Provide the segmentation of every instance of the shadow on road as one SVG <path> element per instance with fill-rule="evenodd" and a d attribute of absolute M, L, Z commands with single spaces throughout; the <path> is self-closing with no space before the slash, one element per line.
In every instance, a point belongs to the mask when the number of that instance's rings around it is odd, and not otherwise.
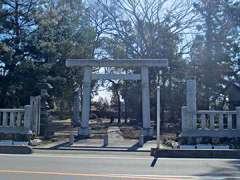
<path fill-rule="evenodd" d="M 236 179 L 240 179 L 240 160 L 233 160 L 235 161 L 230 161 L 223 165 L 225 166 L 220 168 L 218 167 L 214 168 L 210 171 L 206 173 L 201 174 L 197 174 L 196 176 L 203 177 L 216 177 L 214 178 L 220 177 L 224 179 L 225 180 Z"/>
<path fill-rule="evenodd" d="M 140 147 L 138 142 L 132 145 L 132 146 L 128 148 L 128 151 L 133 152 L 131 151 L 135 151 Z"/>
<path fill-rule="evenodd" d="M 154 167 L 158 159 L 159 158 L 155 157 L 152 162 L 150 166 L 153 167 Z"/>

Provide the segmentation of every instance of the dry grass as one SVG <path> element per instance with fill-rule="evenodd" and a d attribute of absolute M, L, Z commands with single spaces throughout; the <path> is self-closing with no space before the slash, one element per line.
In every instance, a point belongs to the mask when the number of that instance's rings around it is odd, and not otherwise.
<path fill-rule="evenodd" d="M 126 139 L 138 139 L 140 135 L 140 129 L 139 129 L 132 127 L 120 127 L 121 135 Z"/>

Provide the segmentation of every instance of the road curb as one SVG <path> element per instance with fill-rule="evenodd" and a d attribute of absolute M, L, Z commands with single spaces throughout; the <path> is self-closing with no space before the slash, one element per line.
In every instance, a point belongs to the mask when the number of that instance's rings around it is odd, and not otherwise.
<path fill-rule="evenodd" d="M 34 151 L 37 150 L 51 150 L 68 151 L 77 151 L 81 152 L 82 150 L 82 152 L 86 151 L 93 152 L 134 152 L 138 153 L 136 152 L 142 152 L 149 153 L 152 151 L 150 150 L 134 150 L 122 149 L 106 148 L 75 148 L 67 147 L 51 148 L 38 148 L 34 147 L 33 149 Z"/>
<path fill-rule="evenodd" d="M 31 154 L 33 153 L 32 148 L 28 146 L 12 145 L 0 145 L 0 154 Z"/>
<path fill-rule="evenodd" d="M 151 156 L 153 156 L 157 158 L 215 158 L 232 159 L 240 159 L 240 150 L 159 150 L 155 148 L 152 148 L 151 151 Z"/>

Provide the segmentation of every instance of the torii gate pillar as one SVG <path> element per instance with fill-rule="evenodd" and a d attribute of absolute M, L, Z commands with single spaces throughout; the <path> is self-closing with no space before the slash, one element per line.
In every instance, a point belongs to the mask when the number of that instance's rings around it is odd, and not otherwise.
<path fill-rule="evenodd" d="M 83 94 L 82 109 L 81 126 L 78 133 L 81 136 L 86 136 L 86 137 L 90 135 L 89 128 L 89 119 L 91 103 L 91 90 L 92 72 L 92 68 L 90 66 L 86 66 L 85 68 L 84 66 L 84 71 L 83 88 Z"/>
<path fill-rule="evenodd" d="M 142 95 L 142 112 L 143 128 L 143 132 L 144 136 L 151 136 L 153 135 L 151 131 L 150 110 L 150 101 L 149 84 L 149 72 L 148 67 L 145 66 L 141 68 L 141 73 Z"/>

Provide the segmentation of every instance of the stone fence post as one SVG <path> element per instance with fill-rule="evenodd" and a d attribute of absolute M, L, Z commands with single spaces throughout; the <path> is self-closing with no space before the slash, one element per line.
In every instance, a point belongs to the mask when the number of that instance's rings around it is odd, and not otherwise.
<path fill-rule="evenodd" d="M 69 144 L 71 145 L 75 144 L 74 143 L 75 138 L 73 133 L 71 133 L 69 139 Z"/>
<path fill-rule="evenodd" d="M 108 145 L 108 134 L 105 134 L 103 137 L 103 147 L 109 146 Z"/>
<path fill-rule="evenodd" d="M 236 107 L 236 111 L 237 125 L 237 129 L 240 129 L 240 107 Z"/>
<path fill-rule="evenodd" d="M 32 120 L 31 118 L 31 128 L 34 134 L 38 136 L 40 133 L 40 120 L 41 116 L 40 118 L 41 108 L 41 97 L 39 96 L 34 96 L 36 97 L 31 96 L 30 99 L 30 104 L 32 109 L 31 116 Z"/>
<path fill-rule="evenodd" d="M 197 110 L 196 103 L 196 80 L 188 80 L 187 83 L 187 110 L 189 115 L 188 117 L 190 118 L 189 127 L 190 125 L 191 129 L 196 129 Z"/>
<path fill-rule="evenodd" d="M 185 130 L 190 129 L 189 124 L 189 118 L 187 108 L 187 106 L 183 106 L 181 110 L 181 122 L 182 132 L 187 131 Z"/>
<path fill-rule="evenodd" d="M 139 147 L 143 147 L 144 143 L 144 133 L 142 129 L 141 129 L 139 137 L 139 142 L 138 143 Z"/>
<path fill-rule="evenodd" d="M 31 115 L 32 107 L 30 105 L 26 105 L 24 108 L 24 128 L 27 128 L 25 129 L 31 130 Z"/>

